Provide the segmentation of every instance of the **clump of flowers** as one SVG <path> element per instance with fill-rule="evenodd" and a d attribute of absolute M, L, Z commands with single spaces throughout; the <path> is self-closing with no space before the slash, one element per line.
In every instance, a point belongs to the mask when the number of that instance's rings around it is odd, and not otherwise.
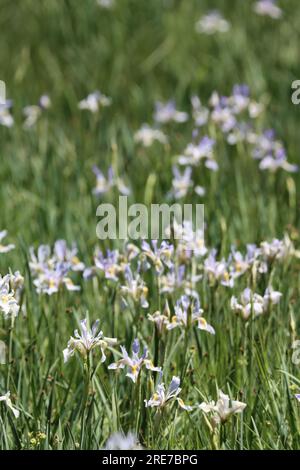
<path fill-rule="evenodd" d="M 274 291 L 271 287 L 268 287 L 265 292 L 263 296 L 252 292 L 250 288 L 246 288 L 242 293 L 239 300 L 234 296 L 232 296 L 231 301 L 231 309 L 238 314 L 245 320 L 248 320 L 253 313 L 254 318 L 268 312 L 271 306 L 278 304 L 282 295 L 279 291 Z"/>
<path fill-rule="evenodd" d="M 70 291 L 76 291 L 80 290 L 80 286 L 74 285 L 70 275 L 73 272 L 79 272 L 83 271 L 85 266 L 79 259 L 77 255 L 78 251 L 76 245 L 73 245 L 71 249 L 68 248 L 66 242 L 63 240 L 56 241 L 52 253 L 50 246 L 46 245 L 41 245 L 38 249 L 36 255 L 33 248 L 30 249 L 30 260 L 29 264 L 34 280 L 34 284 L 38 293 L 45 293 L 49 295 L 56 293 L 64 286 Z"/>
<path fill-rule="evenodd" d="M 99 273 L 100 275 L 105 277 L 105 279 L 110 280 L 116 282 L 120 280 L 130 262 L 140 254 L 140 249 L 132 243 L 126 243 L 123 251 L 117 250 L 119 249 L 111 250 L 107 249 L 104 254 L 100 249 L 96 249 L 94 257 L 94 265 L 85 269 L 83 275 L 84 279 L 90 279 Z"/>
<path fill-rule="evenodd" d="M 161 372 L 161 367 L 155 367 L 152 362 L 152 361 L 148 359 L 148 349 L 145 347 L 143 352 L 141 356 L 139 356 L 140 348 L 140 344 L 138 339 L 134 339 L 132 346 L 132 357 L 130 357 L 125 347 L 121 346 L 122 358 L 116 362 L 109 365 L 108 368 L 114 370 L 127 368 L 127 372 L 126 376 L 130 378 L 135 384 L 143 367 L 149 370 L 157 372 Z"/>
<path fill-rule="evenodd" d="M 159 123 L 164 124 L 168 123 L 172 121 L 179 123 L 187 122 L 188 118 L 188 114 L 186 112 L 178 111 L 176 108 L 176 103 L 172 100 L 166 103 L 158 102 L 157 101 L 155 105 L 154 120 Z"/>
<path fill-rule="evenodd" d="M 215 140 L 208 137 L 209 136 L 205 136 L 200 139 L 198 143 L 194 142 L 188 144 L 182 155 L 179 156 L 178 159 L 179 164 L 183 165 L 187 165 L 198 166 L 202 160 L 203 162 L 204 160 L 206 168 L 215 171 L 218 169 L 218 165 L 214 158 L 213 150 L 215 145 Z"/>
<path fill-rule="evenodd" d="M 71 336 L 66 349 L 63 350 L 64 362 L 66 363 L 74 354 L 77 351 L 83 358 L 85 361 L 91 351 L 96 348 L 100 348 L 102 356 L 101 359 L 101 363 L 106 360 L 105 350 L 108 346 L 112 346 L 117 343 L 117 339 L 105 337 L 102 331 L 98 332 L 99 326 L 99 319 L 89 329 L 87 319 L 83 319 L 80 323 L 80 333 L 76 329 L 74 333 L 74 337 Z"/>
<path fill-rule="evenodd" d="M 87 110 L 93 113 L 94 113 L 98 112 L 101 107 L 106 107 L 111 105 L 111 98 L 101 93 L 101 92 L 97 90 L 92 93 L 89 94 L 85 99 L 81 100 L 78 104 L 78 108 L 82 110 Z"/>
<path fill-rule="evenodd" d="M 167 390 L 166 389 L 164 383 L 159 384 L 155 392 L 152 397 L 148 401 L 144 399 L 146 407 L 153 407 L 161 409 L 173 402 L 177 402 L 181 408 L 187 411 L 191 411 L 193 408 L 185 404 L 182 399 L 178 397 L 182 389 L 180 387 L 180 378 L 175 376 L 174 375 Z"/>

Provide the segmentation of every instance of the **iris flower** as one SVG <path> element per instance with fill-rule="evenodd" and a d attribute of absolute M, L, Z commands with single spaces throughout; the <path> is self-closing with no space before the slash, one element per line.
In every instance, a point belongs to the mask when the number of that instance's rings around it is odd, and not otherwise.
<path fill-rule="evenodd" d="M 71 336 L 67 348 L 63 350 L 64 362 L 66 363 L 74 354 L 77 350 L 83 358 L 86 359 L 89 353 L 95 348 L 99 347 L 102 353 L 101 362 L 104 362 L 106 358 L 105 349 L 109 346 L 115 345 L 118 339 L 112 338 L 108 338 L 104 336 L 102 331 L 97 333 L 99 324 L 99 320 L 97 320 L 90 329 L 87 324 L 87 319 L 85 319 L 80 322 L 80 333 L 76 329 L 74 333 L 74 337 Z"/>
<path fill-rule="evenodd" d="M 144 399 L 145 403 L 145 407 L 150 407 L 163 408 L 171 402 L 177 401 L 181 408 L 187 411 L 191 411 L 192 407 L 185 404 L 182 399 L 177 396 L 181 393 L 180 382 L 180 377 L 173 376 L 172 380 L 167 390 L 166 391 L 164 383 L 159 384 L 155 392 L 152 397 L 148 401 Z"/>
<path fill-rule="evenodd" d="M 145 348 L 141 356 L 139 356 L 140 347 L 139 340 L 135 339 L 132 345 L 132 357 L 129 356 L 127 351 L 125 347 L 121 346 L 122 358 L 116 362 L 109 365 L 108 368 L 113 370 L 127 368 L 127 372 L 126 376 L 129 377 L 135 384 L 143 365 L 147 369 L 152 371 L 161 372 L 161 367 L 155 367 L 151 360 L 147 359 L 149 349 Z"/>
<path fill-rule="evenodd" d="M 12 411 L 16 419 L 17 418 L 18 418 L 20 413 L 18 409 L 13 406 L 10 397 L 10 391 L 8 391 L 5 395 L 1 396 L 0 397 L 0 402 L 1 402 L 5 403 L 8 408 Z"/>
<path fill-rule="evenodd" d="M 206 403 L 204 402 L 199 405 L 199 408 L 205 413 L 212 413 L 212 420 L 215 425 L 221 423 L 225 423 L 232 415 L 240 413 L 245 409 L 247 405 L 243 402 L 231 400 L 228 395 L 224 394 L 220 389 L 217 403 L 213 401 Z"/>
<path fill-rule="evenodd" d="M 190 309 L 191 317 L 191 324 L 196 323 L 198 328 L 207 332 L 214 335 L 215 331 L 213 327 L 208 323 L 202 315 L 203 311 L 200 307 L 200 302 L 198 298 L 192 299 L 184 295 L 177 301 L 174 309 L 176 314 L 172 316 L 171 321 L 169 321 L 167 325 L 167 329 L 170 330 L 176 328 L 176 327 L 187 328 L 188 324 L 188 312 Z"/>

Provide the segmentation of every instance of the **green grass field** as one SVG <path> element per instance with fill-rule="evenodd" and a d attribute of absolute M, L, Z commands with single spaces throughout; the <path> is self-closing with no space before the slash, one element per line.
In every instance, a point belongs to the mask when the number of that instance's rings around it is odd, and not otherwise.
<path fill-rule="evenodd" d="M 5 82 L 7 99 L 13 99 L 11 128 L 0 124 L 0 229 L 9 232 L 0 246 L 0 397 L 9 391 L 12 404 L 20 412 L 17 419 L 5 400 L 0 405 L 0 449 L 101 449 L 115 432 L 134 433 L 140 445 L 148 449 L 300 449 L 300 404 L 294 395 L 300 392 L 300 366 L 294 362 L 292 345 L 299 336 L 300 283 L 299 172 L 260 170 L 259 160 L 252 158 L 253 144 L 245 138 L 230 146 L 226 134 L 211 117 L 198 132 L 215 140 L 214 157 L 219 171 L 212 171 L 201 162 L 192 169 L 193 184 L 205 187 L 205 196 L 199 196 L 190 188 L 179 202 L 205 204 L 205 245 L 209 251 L 202 256 L 180 257 L 176 242 L 171 258 L 175 271 L 184 266 L 184 282 L 165 293 L 162 289 L 164 275 L 171 272 L 162 255 L 159 274 L 148 255 L 149 269 L 140 273 L 148 292 L 148 307 L 142 308 L 140 298 L 123 295 L 126 282 L 125 264 L 129 264 L 134 275 L 147 256 L 141 252 L 131 260 L 122 241 L 96 239 L 96 210 L 101 201 L 117 204 L 119 193 L 116 185 L 100 196 L 93 193 L 96 184 L 94 164 L 107 176 L 110 165 L 130 189 L 129 202 L 149 204 L 168 202 L 173 179 L 172 168 L 191 141 L 195 123 L 192 117 L 191 96 L 198 96 L 207 108 L 213 91 L 229 97 L 235 84 L 248 84 L 251 100 L 263 104 L 263 110 L 253 122 L 256 136 L 271 128 L 284 147 L 289 163 L 298 164 L 300 143 L 300 107 L 291 102 L 291 83 L 299 78 L 300 9 L 297 0 L 278 1 L 283 13 L 278 20 L 253 12 L 253 0 L 115 0 L 113 8 L 100 7 L 95 0 L 0 0 L 0 26 L 2 37 L 0 48 L 0 79 Z M 51 246 L 60 238 L 78 245 L 78 258 L 88 267 L 94 265 L 94 250 L 119 249 L 123 259 L 118 261 L 116 279 L 106 278 L 101 268 L 92 279 L 85 279 L 81 270 L 69 275 L 80 290 L 68 290 L 63 284 L 53 295 L 37 291 L 35 281 L 39 276 L 30 263 L 30 247 Z M 119 340 L 106 348 L 106 360 L 102 364 L 100 347 L 83 356 L 79 350 L 64 364 L 63 350 L 85 316 L 92 323 L 99 318 L 104 335 Z M 144 122 L 154 127 L 153 113 L 156 101 L 176 100 L 176 109 L 189 113 L 188 122 L 156 124 L 168 138 L 168 143 L 155 142 L 146 148 L 133 137 Z M 134 384 L 124 370 L 112 370 L 107 367 L 120 359 L 120 345 L 130 353 L 134 338 L 149 349 L 149 359 L 162 368 L 164 376 L 143 367 Z M 277 256 L 259 252 L 241 275 L 233 276 L 234 262 L 228 258 L 233 245 L 245 255 L 246 245 L 288 238 L 294 247 Z M 205 413 L 198 405 L 218 398 L 218 390 L 247 405 L 243 411 L 218 422 L 216 410 Z M 160 380 L 168 386 L 173 376 L 180 377 L 180 396 L 192 411 L 182 409 L 175 396 L 159 407 L 145 407 L 144 400 L 150 400 Z M 215 7 L 231 25 L 229 31 L 207 35 L 196 31 L 195 22 Z M 22 289 L 6 281 L 20 308 L 16 317 L 6 311 L 8 293 L 1 289 L 1 276 L 19 271 L 25 280 Z M 255 317 L 254 292 L 262 296 L 269 285 L 282 294 L 278 303 Z M 97 89 L 111 99 L 111 106 L 103 106 L 95 113 L 78 108 L 78 102 Z M 23 108 L 37 103 L 45 93 L 52 101 L 30 128 L 24 127 Z M 180 296 L 192 293 L 185 326 L 169 329 Z M 231 296 L 239 298 L 245 287 L 251 288 L 250 311 L 246 320 L 232 310 Z M 215 336 L 200 330 L 192 320 L 193 297 L 199 296 L 204 317 L 215 330 Z M 217 260 L 227 260 L 225 276 L 216 279 L 205 264 L 210 250 L 217 249 Z M 161 331 L 147 317 L 158 310 L 168 317 Z M 14 250 L 1 253 L 1 245 L 14 244 Z M 235 279 L 231 287 L 225 285 L 226 275 Z M 141 250 L 141 241 L 132 241 Z M 167 300 L 170 312 L 163 310 Z M 261 262 L 266 272 L 260 272 Z"/>

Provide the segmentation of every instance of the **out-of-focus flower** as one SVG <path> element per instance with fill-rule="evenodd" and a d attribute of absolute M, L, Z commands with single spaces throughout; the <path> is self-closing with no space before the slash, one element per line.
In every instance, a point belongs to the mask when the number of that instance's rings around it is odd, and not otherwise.
<path fill-rule="evenodd" d="M 15 296 L 15 293 L 10 283 L 11 277 L 12 275 L 8 274 L 3 277 L 0 274 L 0 312 L 2 312 L 6 318 L 10 317 L 14 318 L 18 315 L 20 308 Z"/>
<path fill-rule="evenodd" d="M 161 274 L 164 269 L 164 265 L 171 268 L 173 264 L 172 261 L 172 257 L 174 250 L 174 246 L 163 240 L 159 248 L 158 245 L 158 240 L 152 240 L 151 245 L 147 242 L 144 239 L 141 246 L 143 254 L 154 264 L 155 270 L 157 274 Z"/>
<path fill-rule="evenodd" d="M 170 269 L 170 271 L 169 271 L 164 274 L 160 276 L 160 289 L 161 293 L 170 293 L 174 292 L 175 289 L 182 287 L 186 279 L 185 274 L 185 267 L 186 266 L 182 265 L 177 268 L 175 266 Z"/>
<path fill-rule="evenodd" d="M 20 413 L 18 409 L 13 406 L 10 397 L 10 391 L 8 391 L 5 395 L 1 396 L 0 397 L 0 402 L 1 402 L 5 403 L 8 408 L 12 411 L 16 419 L 19 417 Z"/>
<path fill-rule="evenodd" d="M 250 93 L 249 88 L 247 85 L 241 84 L 242 85 L 237 84 L 233 86 L 232 94 L 229 98 L 228 96 L 227 102 L 231 109 L 234 114 L 239 114 L 248 109 L 250 102 L 250 96 L 249 98 Z"/>
<path fill-rule="evenodd" d="M 221 423 L 225 423 L 232 415 L 240 413 L 248 406 L 244 403 L 239 401 L 231 400 L 228 395 L 224 394 L 220 389 L 219 393 L 219 397 L 217 402 L 212 401 L 207 403 L 204 402 L 199 405 L 199 408 L 205 413 L 212 413 L 212 421 L 215 426 Z"/>
<path fill-rule="evenodd" d="M 11 100 L 7 100 L 5 103 L 1 103 L 0 106 L 0 125 L 2 125 L 6 127 L 12 127 L 14 123 L 14 120 L 9 110 L 10 110 L 12 106 L 12 102 Z"/>
<path fill-rule="evenodd" d="M 116 282 L 120 279 L 120 275 L 124 273 L 127 265 L 140 253 L 140 249 L 138 247 L 131 243 L 126 242 L 124 245 L 124 249 L 123 253 L 118 250 L 107 250 L 105 254 L 97 248 L 94 257 L 94 266 L 86 268 L 83 274 L 84 279 L 90 279 L 96 275 L 99 269 L 101 274 L 104 274 L 105 278 Z"/>
<path fill-rule="evenodd" d="M 15 245 L 13 244 L 4 245 L 1 243 L 3 239 L 7 236 L 7 232 L 8 231 L 4 230 L 0 232 L 0 254 L 2 253 L 6 253 L 14 249 L 15 247 Z"/>
<path fill-rule="evenodd" d="M 13 273 L 10 273 L 10 285 L 12 290 L 15 294 L 15 297 L 18 303 L 20 302 L 22 293 L 24 288 L 24 278 L 19 271 L 17 271 Z"/>
<path fill-rule="evenodd" d="M 188 114 L 185 112 L 180 111 L 176 110 L 176 106 L 174 101 L 171 100 L 166 103 L 157 102 L 155 105 L 154 119 L 156 122 L 164 124 L 172 121 L 180 123 L 186 122 L 188 119 Z"/>
<path fill-rule="evenodd" d="M 239 302 L 236 297 L 232 296 L 231 301 L 231 309 L 235 312 L 239 314 L 244 320 L 248 320 L 252 313 L 254 317 L 259 316 L 269 311 L 269 308 L 274 305 L 278 304 L 282 295 L 281 293 L 272 289 L 272 287 L 268 287 L 265 292 L 263 296 L 252 292 L 250 288 L 247 288 L 241 293 Z"/>
<path fill-rule="evenodd" d="M 85 267 L 84 263 L 79 260 L 78 256 L 78 252 L 77 245 L 73 244 L 71 249 L 69 249 L 65 240 L 57 240 L 54 245 L 54 255 L 57 261 L 63 263 L 67 263 L 73 271 L 83 271 Z"/>
<path fill-rule="evenodd" d="M 179 164 L 184 165 L 189 165 L 198 166 L 202 159 L 205 163 L 205 166 L 209 169 L 215 171 L 218 169 L 218 165 L 214 158 L 213 149 L 215 144 L 215 140 L 211 139 L 207 136 L 204 136 L 199 142 L 198 144 L 192 143 L 189 144 L 184 151 L 183 155 L 178 156 L 178 160 Z"/>
<path fill-rule="evenodd" d="M 282 296 L 282 293 L 278 292 L 279 291 L 274 291 L 272 287 L 270 285 L 265 291 L 263 298 L 264 306 L 264 312 L 267 312 L 271 306 L 276 305 L 279 303 Z"/>
<path fill-rule="evenodd" d="M 161 130 L 153 128 L 146 124 L 143 124 L 141 128 L 135 133 L 134 138 L 135 142 L 140 143 L 145 147 L 150 147 L 155 141 L 159 142 L 163 144 L 167 144 L 168 143 L 168 139 L 167 137 Z"/>
<path fill-rule="evenodd" d="M 113 434 L 108 440 L 105 447 L 105 450 L 142 450 L 142 446 L 140 445 L 136 436 L 136 435 L 130 432 L 126 435 L 120 432 Z"/>
<path fill-rule="evenodd" d="M 111 98 L 101 93 L 101 92 L 97 90 L 94 92 L 89 94 L 85 99 L 81 100 L 78 104 L 79 109 L 84 110 L 88 110 L 93 113 L 94 113 L 98 112 L 101 107 L 106 107 L 111 105 Z"/>
<path fill-rule="evenodd" d="M 162 313 L 159 311 L 154 312 L 152 315 L 148 313 L 148 318 L 151 322 L 155 323 L 157 330 L 161 333 L 166 325 L 169 323 L 170 311 L 168 301 L 166 300 L 164 308 Z"/>
<path fill-rule="evenodd" d="M 80 322 L 80 326 L 81 334 L 76 329 L 74 333 L 74 337 L 71 336 L 67 348 L 63 350 L 64 362 L 66 363 L 70 357 L 74 355 L 75 351 L 78 351 L 83 358 L 86 359 L 88 355 L 94 348 L 99 347 L 102 355 L 101 362 L 104 362 L 106 358 L 105 353 L 105 349 L 109 346 L 114 345 L 118 342 L 116 338 L 109 338 L 104 336 L 102 331 L 97 333 L 99 325 L 99 319 L 93 325 L 90 329 L 87 324 L 87 319 L 85 319 Z"/>
<path fill-rule="evenodd" d="M 198 298 L 193 299 L 188 297 L 184 295 L 176 302 L 174 309 L 175 313 L 170 320 L 167 325 L 168 331 L 177 327 L 188 328 L 189 315 L 190 317 L 190 324 L 197 323 L 198 328 L 207 332 L 214 335 L 215 331 L 213 327 L 207 323 L 205 319 L 202 315 L 203 311 L 200 307 L 200 303 Z"/>
<path fill-rule="evenodd" d="M 180 387 L 180 377 L 173 376 L 172 380 L 167 390 L 166 391 L 164 383 L 159 384 L 155 392 L 152 397 L 148 401 L 144 400 L 146 408 L 147 407 L 163 408 L 170 403 L 177 401 L 177 402 L 181 408 L 187 411 L 192 411 L 192 407 L 185 404 L 182 399 L 178 397 L 178 396 L 182 389 Z"/>
<path fill-rule="evenodd" d="M 148 314 L 148 319 L 156 325 L 157 329 L 160 333 L 163 331 L 164 326 L 168 324 L 170 318 L 159 311 L 157 311 L 152 314 Z"/>
<path fill-rule="evenodd" d="M 252 153 L 253 158 L 260 160 L 259 167 L 262 170 L 269 170 L 273 172 L 277 171 L 280 168 L 288 172 L 298 172 L 298 166 L 293 164 L 289 163 L 287 159 L 286 151 L 281 141 L 277 140 L 275 137 L 275 133 L 273 129 L 269 129 L 260 134 L 253 136 L 252 143 L 254 147 Z"/>
<path fill-rule="evenodd" d="M 281 168 L 282 169 L 288 172 L 293 173 L 297 172 L 298 170 L 298 165 L 292 164 L 287 161 L 287 158 L 284 151 L 283 151 L 275 156 L 273 156 L 269 155 L 263 158 L 259 164 L 259 168 L 262 170 L 269 170 L 273 172 L 274 172 Z"/>
<path fill-rule="evenodd" d="M 23 113 L 25 117 L 25 120 L 23 126 L 26 128 L 30 128 L 34 126 L 44 110 L 48 109 L 51 105 L 51 101 L 48 95 L 42 95 L 39 100 L 39 101 L 38 105 L 33 105 L 27 106 L 23 109 Z"/>
<path fill-rule="evenodd" d="M 122 358 L 116 362 L 109 365 L 108 368 L 113 370 L 120 369 L 127 367 L 127 372 L 126 376 L 129 377 L 135 384 L 143 365 L 147 369 L 152 371 L 161 372 L 161 367 L 155 367 L 151 360 L 147 359 L 148 354 L 148 350 L 145 346 L 142 356 L 139 356 L 140 347 L 139 340 L 135 339 L 132 345 L 132 357 L 129 356 L 127 351 L 125 347 L 121 346 Z"/>
<path fill-rule="evenodd" d="M 205 246 L 204 235 L 203 230 L 199 228 L 194 230 L 192 222 L 189 220 L 184 220 L 182 224 L 174 220 L 173 224 L 166 228 L 166 235 L 169 239 L 171 237 L 178 241 L 176 249 L 176 256 L 180 263 L 184 263 L 185 261 L 190 260 L 192 256 L 197 258 L 202 257 L 207 253 L 207 249 Z"/>
<path fill-rule="evenodd" d="M 195 96 L 194 95 L 191 99 L 192 109 L 193 109 L 193 113 L 192 115 L 194 120 L 195 126 L 200 127 L 204 126 L 208 121 L 209 117 L 209 109 L 203 106 L 199 97 Z"/>
<path fill-rule="evenodd" d="M 260 254 L 260 250 L 255 245 L 247 244 L 247 251 L 244 257 L 240 251 L 236 251 L 235 247 L 232 247 L 230 255 L 228 261 L 229 266 L 230 274 L 234 279 L 241 276 L 252 267 L 254 263 Z"/>
<path fill-rule="evenodd" d="M 216 250 L 213 248 L 204 262 L 204 270 L 208 277 L 211 284 L 214 284 L 215 282 L 219 282 L 223 285 L 229 287 L 233 287 L 234 283 L 234 278 L 230 275 L 228 263 L 223 259 L 220 261 L 216 261 Z"/>
<path fill-rule="evenodd" d="M 300 402 L 300 394 L 295 394 L 295 398 Z"/>
<path fill-rule="evenodd" d="M 121 264 L 120 254 L 118 250 L 107 250 L 106 256 L 104 256 L 101 250 L 97 250 L 94 260 L 96 268 L 100 269 L 104 274 L 106 279 L 110 279 L 116 281 L 119 279 L 119 275 L 125 270 L 126 265 Z"/>
<path fill-rule="evenodd" d="M 264 259 L 269 262 L 276 260 L 283 260 L 290 256 L 296 254 L 293 244 L 287 235 L 282 239 L 284 240 L 274 239 L 270 242 L 265 241 L 261 242 L 260 246 L 261 254 Z"/>
<path fill-rule="evenodd" d="M 278 19 L 281 18 L 282 14 L 282 9 L 278 7 L 277 2 L 276 0 L 260 0 L 255 3 L 253 7 L 255 12 L 256 13 L 263 16 L 268 16 L 274 19 Z"/>
<path fill-rule="evenodd" d="M 77 249 L 75 245 L 72 246 L 72 249 L 68 249 L 64 240 L 59 240 L 55 243 L 53 253 L 48 245 L 42 245 L 39 247 L 36 255 L 32 247 L 30 250 L 30 256 L 31 258 L 29 264 L 31 271 L 35 279 L 33 281 L 38 293 L 44 293 L 51 295 L 59 291 L 62 286 L 64 286 L 71 291 L 80 290 L 81 287 L 74 285 L 69 273 L 81 271 L 84 269 L 84 264 L 77 258 Z"/>
<path fill-rule="evenodd" d="M 214 34 L 219 32 L 224 33 L 229 31 L 230 27 L 230 23 L 227 20 L 226 21 L 218 10 L 213 10 L 200 18 L 197 22 L 195 27 L 197 32 L 207 34 Z"/>
<path fill-rule="evenodd" d="M 210 103 L 213 109 L 211 113 L 211 120 L 217 125 L 221 128 L 222 132 L 227 133 L 233 129 L 237 122 L 236 118 L 233 111 L 229 105 L 227 97 L 219 97 L 218 93 L 214 92 L 211 98 Z"/>
<path fill-rule="evenodd" d="M 148 292 L 148 288 L 145 283 L 141 277 L 139 273 L 136 273 L 134 277 L 130 266 L 126 266 L 125 271 L 124 277 L 125 277 L 126 284 L 121 286 L 121 293 L 127 297 L 133 298 L 134 302 L 139 303 L 143 309 L 149 306 L 147 299 Z M 126 305 L 126 300 L 124 299 L 125 303 Z"/>
<path fill-rule="evenodd" d="M 191 179 L 192 171 L 191 167 L 186 167 L 183 173 L 181 173 L 177 167 L 173 165 L 173 177 L 174 175 L 172 182 L 172 193 L 175 199 L 179 199 L 184 198 L 187 194 L 189 190 L 193 185 L 193 183 Z"/>
<path fill-rule="evenodd" d="M 94 195 L 101 195 L 107 193 L 111 188 L 116 187 L 121 194 L 126 195 L 130 195 L 130 190 L 124 183 L 122 179 L 116 176 L 111 166 L 109 169 L 107 179 L 98 167 L 94 165 L 93 170 L 96 177 L 96 186 L 93 190 Z"/>
<path fill-rule="evenodd" d="M 251 289 L 247 288 L 242 292 L 239 302 L 236 297 L 232 296 L 230 305 L 232 310 L 240 315 L 244 320 L 248 320 L 252 312 L 255 317 L 263 314 L 264 310 L 264 304 L 262 296 L 258 295 L 259 294 L 252 293 Z"/>

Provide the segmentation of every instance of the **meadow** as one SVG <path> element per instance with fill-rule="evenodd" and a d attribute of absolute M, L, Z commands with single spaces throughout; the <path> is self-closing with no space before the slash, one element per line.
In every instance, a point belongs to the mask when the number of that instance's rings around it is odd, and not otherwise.
<path fill-rule="evenodd" d="M 271 450 L 300 448 L 300 343 L 299 339 L 300 208 L 299 189 L 300 107 L 291 102 L 291 83 L 299 78 L 300 9 L 298 1 L 244 0 L 25 0 L 0 0 L 0 47 L 1 79 L 6 85 L 6 99 L 0 106 L 0 449 L 196 449 Z M 205 230 L 194 232 L 189 225 L 173 228 L 169 240 L 98 240 L 96 232 L 98 204 L 107 203 L 117 206 L 119 195 L 127 195 L 130 204 L 205 204 Z"/>

